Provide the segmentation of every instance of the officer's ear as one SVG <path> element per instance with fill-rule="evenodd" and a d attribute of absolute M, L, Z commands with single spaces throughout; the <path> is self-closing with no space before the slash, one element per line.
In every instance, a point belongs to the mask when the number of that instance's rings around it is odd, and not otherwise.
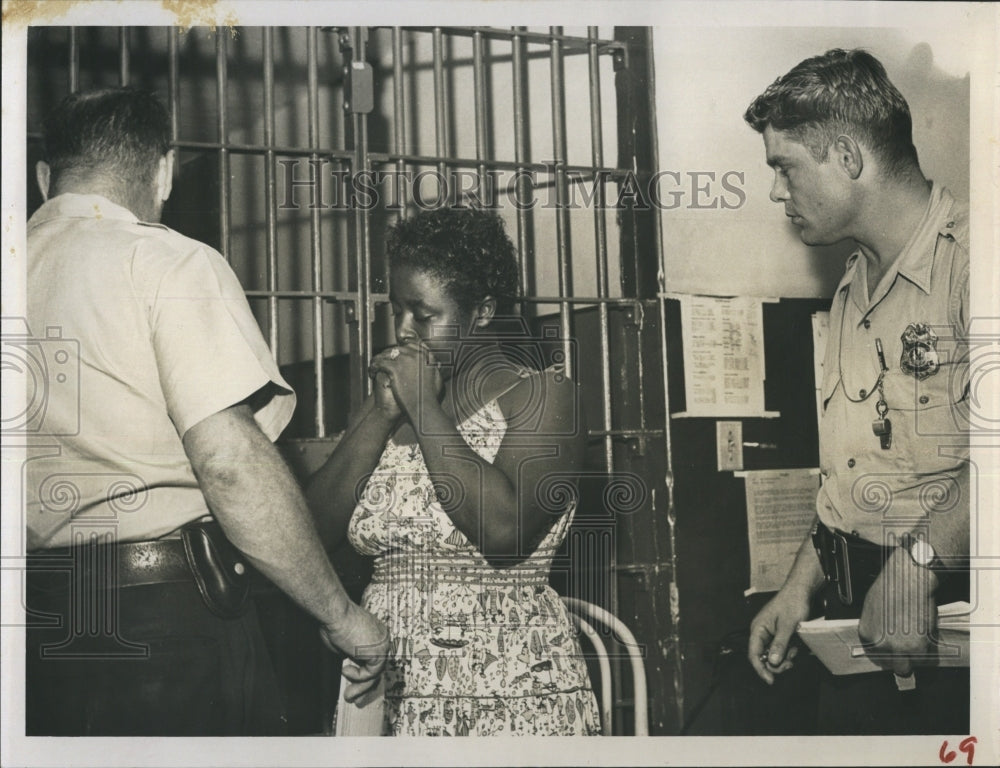
<path fill-rule="evenodd" d="M 156 177 L 156 193 L 158 202 L 166 202 L 169 197 L 172 190 L 173 171 L 174 161 L 174 152 L 172 149 L 159 159 Z"/>
<path fill-rule="evenodd" d="M 35 168 L 36 174 L 36 181 L 44 201 L 48 200 L 51 177 L 51 170 L 49 165 L 44 161 L 38 161 Z"/>
<path fill-rule="evenodd" d="M 841 134 L 836 139 L 831 149 L 835 160 L 852 181 L 858 179 L 864 167 L 864 156 L 860 145 L 849 135 Z"/>

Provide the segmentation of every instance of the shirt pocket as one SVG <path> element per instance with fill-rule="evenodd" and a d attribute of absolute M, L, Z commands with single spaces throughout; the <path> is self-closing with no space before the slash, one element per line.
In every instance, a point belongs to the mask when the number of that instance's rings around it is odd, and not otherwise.
<path fill-rule="evenodd" d="M 900 371 L 887 372 L 884 379 L 884 395 L 892 421 L 894 439 L 901 441 L 899 448 L 912 447 L 915 458 L 928 462 L 932 470 L 937 463 L 938 448 L 967 444 L 969 422 L 968 399 L 966 391 L 966 373 L 962 366 L 954 364 L 942 364 L 934 374 L 922 379 Z M 954 459 L 940 457 L 945 464 L 955 464 Z"/>

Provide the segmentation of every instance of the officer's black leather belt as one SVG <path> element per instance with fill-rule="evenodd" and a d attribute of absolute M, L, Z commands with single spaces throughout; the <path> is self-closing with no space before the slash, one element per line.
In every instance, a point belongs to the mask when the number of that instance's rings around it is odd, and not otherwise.
<path fill-rule="evenodd" d="M 150 541 L 113 544 L 85 544 L 80 546 L 37 551 L 28 555 L 27 568 L 30 575 L 28 584 L 41 589 L 68 589 L 72 579 L 81 579 L 89 585 L 111 588 L 179 582 L 192 582 L 194 578 L 186 558 L 183 544 L 180 539 L 163 539 Z"/>

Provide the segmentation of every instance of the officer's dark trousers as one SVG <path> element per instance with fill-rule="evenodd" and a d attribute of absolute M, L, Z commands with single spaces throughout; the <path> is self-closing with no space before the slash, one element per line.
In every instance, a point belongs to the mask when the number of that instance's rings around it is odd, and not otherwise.
<path fill-rule="evenodd" d="M 227 620 L 216 617 L 204 605 L 193 582 L 129 586 L 117 589 L 117 602 L 106 593 L 90 596 L 90 606 L 79 596 L 73 598 L 68 588 L 69 573 L 61 586 L 51 573 L 36 577 L 29 573 L 27 595 L 28 621 L 26 659 L 26 735 L 156 735 L 280 735 L 283 731 L 283 710 L 274 673 L 253 605 L 241 618 Z"/>
<path fill-rule="evenodd" d="M 916 690 L 899 691 L 890 671 L 856 675 L 834 676 L 824 672 L 821 677 L 818 718 L 819 733 L 831 735 L 890 735 L 935 734 L 956 735 L 969 733 L 970 689 L 968 668 L 916 668 Z"/>

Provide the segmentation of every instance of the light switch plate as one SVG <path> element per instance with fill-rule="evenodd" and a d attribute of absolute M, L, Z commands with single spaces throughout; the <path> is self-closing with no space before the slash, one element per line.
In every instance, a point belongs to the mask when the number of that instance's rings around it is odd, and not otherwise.
<path fill-rule="evenodd" d="M 738 471 L 743 469 L 743 446 L 742 421 L 718 421 L 716 425 L 717 429 L 717 457 L 718 471 Z"/>

